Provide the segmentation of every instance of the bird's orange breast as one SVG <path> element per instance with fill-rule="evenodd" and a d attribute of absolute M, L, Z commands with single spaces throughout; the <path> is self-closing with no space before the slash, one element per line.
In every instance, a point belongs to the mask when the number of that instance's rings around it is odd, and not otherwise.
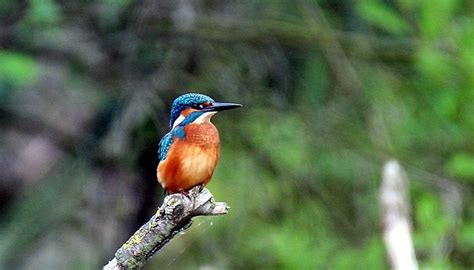
<path fill-rule="evenodd" d="M 219 158 L 220 146 L 219 135 L 215 126 L 211 123 L 197 124 L 192 123 L 184 127 L 185 133 L 184 139 L 174 138 L 168 153 L 166 159 L 160 162 L 157 169 L 158 180 L 164 188 L 170 193 L 174 193 L 186 190 L 200 184 L 207 184 L 210 180 L 213 174 Z"/>

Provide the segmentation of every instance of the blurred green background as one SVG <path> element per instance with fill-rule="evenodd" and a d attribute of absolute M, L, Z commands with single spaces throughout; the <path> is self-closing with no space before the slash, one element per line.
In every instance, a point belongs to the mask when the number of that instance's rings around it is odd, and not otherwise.
<path fill-rule="evenodd" d="M 147 264 L 144 269 L 389 269 L 382 238 L 378 193 L 382 166 L 389 158 L 397 158 L 408 172 L 415 247 L 420 266 L 425 269 L 474 269 L 474 1 L 463 0 L 257 1 L 56 0 L 2 0 L 0 10 L 0 269 L 98 269 L 111 259 L 116 249 L 152 215 L 164 196 L 155 176 L 158 140 L 168 131 L 168 115 L 172 99 L 186 92 L 202 92 L 218 100 L 245 104 L 241 109 L 217 115 L 213 121 L 221 132 L 222 156 L 210 188 L 217 200 L 225 201 L 232 207 L 228 216 L 196 218 L 191 230 L 177 237 Z"/>

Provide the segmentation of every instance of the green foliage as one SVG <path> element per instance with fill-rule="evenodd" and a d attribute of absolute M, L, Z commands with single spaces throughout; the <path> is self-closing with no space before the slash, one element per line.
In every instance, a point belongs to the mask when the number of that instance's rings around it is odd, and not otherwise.
<path fill-rule="evenodd" d="M 417 233 L 415 239 L 416 247 L 421 250 L 425 250 L 430 251 L 439 248 L 444 235 L 445 235 L 449 225 L 447 218 L 443 215 L 439 199 L 432 194 L 424 193 L 421 197 L 417 198 L 415 208 L 415 220 L 417 229 Z"/>
<path fill-rule="evenodd" d="M 445 27 L 449 27 L 453 16 L 459 1 L 457 0 L 442 0 L 434 2 L 428 0 L 419 1 L 419 7 L 420 13 L 419 24 L 421 29 L 422 37 L 430 39 L 439 38 L 445 33 Z"/>
<path fill-rule="evenodd" d="M 378 0 L 366 0 L 358 2 L 357 7 L 361 17 L 369 23 L 380 29 L 385 31 L 391 34 L 402 35 L 406 34 L 410 31 L 410 27 L 408 23 L 392 8 L 386 5 L 386 2 Z"/>
<path fill-rule="evenodd" d="M 11 91 L 17 88 L 27 86 L 32 83 L 38 76 L 39 70 L 39 66 L 31 56 L 24 54 L 0 49 L 0 100 L 2 103 L 7 100 L 10 95 L 12 94 Z"/>
<path fill-rule="evenodd" d="M 38 77 L 39 67 L 34 58 L 29 55 L 23 54 L 22 53 L 5 50 L 0 50 L 0 83 L 6 83 L 12 85 L 12 87 L 22 87 L 31 83 Z"/>
<path fill-rule="evenodd" d="M 460 179 L 464 179 L 474 181 L 474 156 L 467 153 L 461 153 L 458 153 L 448 160 L 447 166 L 447 170 L 452 176 Z"/>
<path fill-rule="evenodd" d="M 472 236 L 474 233 L 474 222 L 466 222 L 462 228 L 457 232 L 456 237 L 456 239 L 460 244 L 464 250 L 469 251 L 474 249 L 474 239 Z"/>
<path fill-rule="evenodd" d="M 304 165 L 308 162 L 306 147 L 304 146 L 308 144 L 304 128 L 304 123 L 299 119 L 298 115 L 289 112 L 283 115 L 276 112 L 266 111 L 260 113 L 256 112 L 251 114 L 260 118 L 259 122 L 252 121 L 248 119 L 249 126 L 247 128 L 251 134 L 257 135 L 252 138 L 255 144 L 260 146 L 262 151 L 269 153 L 274 161 L 281 165 L 285 170 L 294 171 L 302 171 L 308 168 Z M 275 122 L 286 123 L 283 125 L 276 125 Z"/>
<path fill-rule="evenodd" d="M 35 188 L 25 195 L 23 199 L 13 206 L 7 214 L 9 223 L 1 224 L 0 231 L 0 262 L 4 265 L 11 267 L 16 264 L 15 260 L 20 259 L 22 251 L 30 247 L 32 242 L 36 239 L 42 239 L 48 237 L 54 237 L 64 221 L 65 218 L 74 216 L 78 208 L 80 197 L 76 195 L 81 193 L 84 181 L 88 181 L 91 177 L 90 173 L 82 166 L 78 164 L 70 163 L 70 160 L 65 160 L 64 167 L 58 168 L 52 172 L 50 177 L 44 181 L 41 186 Z M 51 235 L 44 234 L 45 230 L 54 229 L 50 231 Z M 66 179 L 73 179 L 70 184 Z"/>
<path fill-rule="evenodd" d="M 33 0 L 29 2 L 30 4 L 25 18 L 28 24 L 34 27 L 41 27 L 41 26 L 45 27 L 53 25 L 58 23 L 61 19 L 61 13 L 59 5 L 53 0 Z"/>
<path fill-rule="evenodd" d="M 382 164 L 389 158 L 397 158 L 408 171 L 416 256 L 422 269 L 471 269 L 474 265 L 473 185 L 474 180 L 474 19 L 470 2 L 454 0 L 278 1 L 145 1 L 118 0 L 82 1 L 31 1 L 0 1 L 0 90 L 2 121 L 0 168 L 6 184 L 0 183 L 0 196 L 5 199 L 7 214 L 0 214 L 0 269 L 84 269 L 98 268 L 110 258 L 117 247 L 157 208 L 162 192 L 155 181 L 156 145 L 168 128 L 167 114 L 173 97 L 189 91 L 205 92 L 217 100 L 244 103 L 241 109 L 216 115 L 213 119 L 221 134 L 222 150 L 220 162 L 209 187 L 217 200 L 226 201 L 232 208 L 227 216 L 197 220 L 189 232 L 174 239 L 144 269 L 388 269 L 382 234 L 378 198 Z M 49 160 L 44 144 L 37 144 L 37 137 L 54 145 L 56 158 Z M 54 263 L 38 266 L 54 257 Z"/>

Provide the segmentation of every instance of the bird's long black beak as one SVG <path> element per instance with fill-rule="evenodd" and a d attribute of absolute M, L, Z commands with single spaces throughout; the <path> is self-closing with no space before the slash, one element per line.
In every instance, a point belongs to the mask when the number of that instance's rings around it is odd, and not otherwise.
<path fill-rule="evenodd" d="M 222 111 L 237 108 L 243 106 L 240 104 L 235 103 L 217 102 L 213 102 L 212 105 L 206 107 L 201 110 L 202 111 Z"/>

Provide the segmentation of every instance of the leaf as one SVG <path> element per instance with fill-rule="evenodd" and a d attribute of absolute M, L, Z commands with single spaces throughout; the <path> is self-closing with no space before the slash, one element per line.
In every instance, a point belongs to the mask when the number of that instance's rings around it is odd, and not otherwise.
<path fill-rule="evenodd" d="M 452 60 L 443 52 L 436 48 L 432 46 L 427 45 L 419 48 L 417 56 L 417 67 L 424 76 L 435 83 L 440 85 L 444 81 L 446 81 L 446 77 L 449 75 L 452 70 Z"/>
<path fill-rule="evenodd" d="M 385 31 L 389 33 L 396 34 L 405 34 L 410 31 L 410 26 L 392 9 L 386 5 L 379 1 L 375 0 L 370 0 L 366 1 L 361 1 L 357 7 L 358 11 L 362 18 L 372 25 Z"/>
<path fill-rule="evenodd" d="M 29 8 L 27 12 L 26 18 L 30 24 L 35 26 L 42 25 L 50 25 L 55 24 L 59 22 L 62 16 L 60 8 L 55 1 L 51 0 L 31 0 Z"/>
<path fill-rule="evenodd" d="M 23 86 L 29 84 L 37 78 L 39 71 L 39 67 L 33 58 L 27 55 L 14 52 L 10 51 L 0 51 L 0 81 L 6 82 L 15 86 Z"/>
<path fill-rule="evenodd" d="M 458 5 L 457 0 L 440 0 L 436 1 L 424 0 L 420 2 L 420 11 L 421 11 L 419 23 L 421 29 L 424 36 L 430 39 L 436 38 L 440 37 L 443 33 L 444 28 L 449 26 L 449 22 L 452 21 L 453 14 L 456 7 Z"/>
<path fill-rule="evenodd" d="M 455 155 L 447 162 L 446 169 L 448 173 L 455 177 L 467 179 L 474 181 L 474 155 L 466 153 L 459 153 Z"/>
<path fill-rule="evenodd" d="M 469 222 L 471 223 L 466 223 L 462 228 L 458 230 L 456 234 L 456 238 L 457 240 L 464 249 L 469 250 L 473 250 L 474 248 L 474 237 L 472 237 L 474 234 L 474 222 Z"/>

